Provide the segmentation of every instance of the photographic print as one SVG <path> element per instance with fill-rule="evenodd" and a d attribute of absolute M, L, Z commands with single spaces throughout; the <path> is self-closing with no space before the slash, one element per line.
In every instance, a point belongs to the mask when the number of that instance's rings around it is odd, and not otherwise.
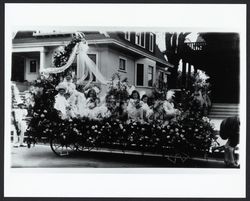
<path fill-rule="evenodd" d="M 178 167 L 219 168 L 239 168 L 238 157 L 239 131 L 240 121 L 238 113 L 239 101 L 239 44 L 240 38 L 238 33 L 128 31 L 84 31 L 76 27 L 76 32 L 63 31 L 63 26 L 61 30 L 50 29 L 45 31 L 38 30 L 20 31 L 13 33 L 12 46 L 11 86 L 12 100 L 12 167 Z"/>
<path fill-rule="evenodd" d="M 5 49 L 5 105 L 4 168 L 5 196 L 18 197 L 245 197 L 246 143 L 246 16 L 244 5 L 124 4 L 7 4 L 6 8 Z"/>

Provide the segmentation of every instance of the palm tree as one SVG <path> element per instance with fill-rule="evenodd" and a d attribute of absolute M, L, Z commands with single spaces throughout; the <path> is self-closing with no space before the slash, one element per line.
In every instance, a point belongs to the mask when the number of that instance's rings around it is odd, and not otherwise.
<path fill-rule="evenodd" d="M 170 70 L 171 74 L 171 76 L 169 80 L 169 87 L 172 88 L 176 88 L 177 84 L 178 68 L 178 67 L 180 60 L 185 58 L 185 49 L 186 47 L 184 42 L 186 38 L 187 35 L 191 33 L 189 32 L 182 32 L 178 34 L 176 32 L 172 33 L 168 33 L 170 32 L 166 33 L 165 32 L 166 51 L 164 52 L 167 57 L 169 62 L 174 65 L 174 66 L 175 67 Z"/>

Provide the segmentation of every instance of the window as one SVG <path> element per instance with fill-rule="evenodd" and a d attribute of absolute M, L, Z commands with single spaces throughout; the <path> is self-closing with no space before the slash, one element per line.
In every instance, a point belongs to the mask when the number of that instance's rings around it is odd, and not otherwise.
<path fill-rule="evenodd" d="M 143 86 L 144 80 L 144 65 L 142 64 L 137 64 L 137 74 L 136 79 L 137 77 L 136 84 L 138 86 Z"/>
<path fill-rule="evenodd" d="M 135 35 L 135 42 L 138 46 L 140 43 L 140 33 L 137 32 Z"/>
<path fill-rule="evenodd" d="M 129 41 L 130 41 L 130 32 L 125 32 L 125 39 Z"/>
<path fill-rule="evenodd" d="M 37 65 L 37 61 L 35 60 L 30 60 L 30 73 L 36 73 Z"/>
<path fill-rule="evenodd" d="M 159 89 L 163 89 L 164 83 L 164 74 L 161 70 L 159 73 L 159 81 L 158 86 L 159 84 Z"/>
<path fill-rule="evenodd" d="M 154 50 L 154 37 L 153 33 L 150 33 L 149 38 L 149 49 L 152 53 Z"/>
<path fill-rule="evenodd" d="M 160 89 L 163 89 L 167 87 L 167 74 L 162 71 L 159 71 L 159 75 L 158 84 Z"/>
<path fill-rule="evenodd" d="M 126 71 L 126 60 L 122 58 L 119 58 L 119 70 Z"/>
<path fill-rule="evenodd" d="M 95 54 L 87 54 L 92 61 L 96 64 L 97 62 L 97 55 Z M 85 80 L 89 80 L 90 79 L 90 75 L 89 74 Z M 96 81 L 96 78 L 94 74 L 93 75 L 93 81 Z"/>
<path fill-rule="evenodd" d="M 136 32 L 135 37 L 135 43 L 140 46 L 145 47 L 145 33 L 143 32 L 139 33 L 141 32 Z"/>
<path fill-rule="evenodd" d="M 142 31 L 141 36 L 140 46 L 145 47 L 145 33 L 143 32 Z"/>
<path fill-rule="evenodd" d="M 154 68 L 152 66 L 148 66 L 148 86 L 152 87 L 153 85 L 153 72 Z"/>

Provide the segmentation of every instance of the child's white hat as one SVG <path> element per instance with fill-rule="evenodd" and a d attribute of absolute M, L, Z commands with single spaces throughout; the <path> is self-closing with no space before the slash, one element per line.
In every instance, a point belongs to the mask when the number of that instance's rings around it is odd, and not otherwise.
<path fill-rule="evenodd" d="M 18 101 L 17 103 L 18 107 L 20 105 L 25 105 L 24 102 L 20 101 Z"/>
<path fill-rule="evenodd" d="M 66 87 L 63 83 L 59 83 L 56 88 L 57 92 L 58 91 L 62 89 L 66 91 Z"/>
<path fill-rule="evenodd" d="M 174 97 L 175 95 L 174 96 L 175 92 L 176 91 L 170 90 L 168 90 L 166 96 L 166 100 L 168 100 Z"/>

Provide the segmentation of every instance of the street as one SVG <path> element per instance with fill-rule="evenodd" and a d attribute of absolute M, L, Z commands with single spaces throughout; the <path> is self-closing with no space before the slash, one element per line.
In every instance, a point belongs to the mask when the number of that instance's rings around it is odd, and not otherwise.
<path fill-rule="evenodd" d="M 224 163 L 222 159 L 211 159 L 207 160 L 198 158 L 193 160 L 189 159 L 183 163 L 181 159 L 177 159 L 175 164 L 166 158 L 149 156 L 120 154 L 118 153 L 111 153 L 89 152 L 76 152 L 70 156 L 66 156 L 60 157 L 54 154 L 50 148 L 49 144 L 37 144 L 33 147 L 29 148 L 26 147 L 12 148 L 12 168 L 73 168 L 73 167 L 77 168 L 81 167 L 90 168 L 139 168 L 146 167 L 144 168 L 161 167 L 185 167 L 190 168 L 194 167 L 201 168 L 223 168 L 225 167 Z"/>

